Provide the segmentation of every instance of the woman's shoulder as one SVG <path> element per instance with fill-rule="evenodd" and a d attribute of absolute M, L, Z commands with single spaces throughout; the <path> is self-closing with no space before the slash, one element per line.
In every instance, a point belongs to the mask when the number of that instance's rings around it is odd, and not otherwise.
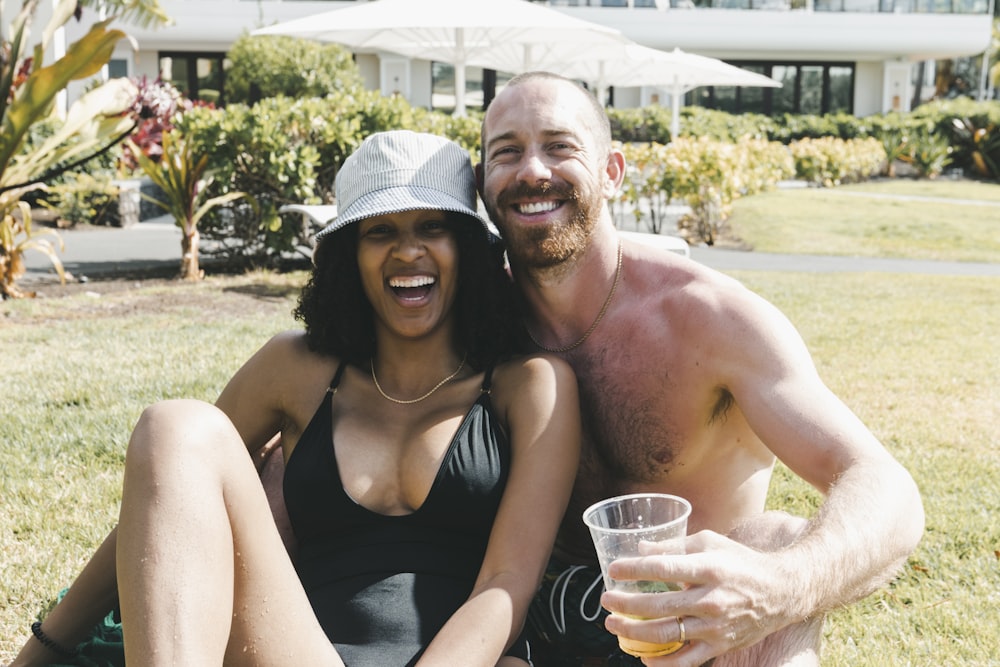
<path fill-rule="evenodd" d="M 301 330 L 287 330 L 274 335 L 262 346 L 255 355 L 258 362 L 276 368 L 283 368 L 297 373 L 304 369 L 311 369 L 324 370 L 328 368 L 335 368 L 339 362 L 336 358 L 329 355 L 324 355 L 310 349 L 305 332 Z"/>
<path fill-rule="evenodd" d="M 505 393 L 509 392 L 513 395 L 531 395 L 532 389 L 549 390 L 564 390 L 569 387 L 576 387 L 575 375 L 569 363 L 555 355 L 540 353 L 514 357 L 497 364 L 494 370 L 494 386 L 498 392 Z"/>

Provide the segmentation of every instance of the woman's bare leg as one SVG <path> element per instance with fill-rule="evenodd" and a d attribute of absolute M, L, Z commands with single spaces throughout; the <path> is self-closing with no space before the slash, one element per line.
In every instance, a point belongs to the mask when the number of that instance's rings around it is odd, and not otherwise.
<path fill-rule="evenodd" d="M 343 665 L 319 625 L 282 544 L 255 469 L 240 436 L 224 414 L 212 405 L 196 401 L 168 401 L 146 409 L 135 430 L 127 454 L 121 517 L 118 530 L 117 565 L 127 662 L 138 665 L 278 665 L 282 664 Z"/>

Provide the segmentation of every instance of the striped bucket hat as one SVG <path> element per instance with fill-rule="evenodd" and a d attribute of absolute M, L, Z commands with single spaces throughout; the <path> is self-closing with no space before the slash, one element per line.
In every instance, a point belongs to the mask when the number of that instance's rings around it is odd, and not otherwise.
<path fill-rule="evenodd" d="M 317 240 L 364 218 L 405 211 L 431 209 L 460 213 L 480 223 L 486 233 L 490 234 L 489 225 L 478 212 L 476 184 L 469 154 L 456 143 L 438 136 L 401 130 L 376 133 L 366 138 L 358 150 L 346 159 L 335 180 L 338 216 L 316 235 Z"/>

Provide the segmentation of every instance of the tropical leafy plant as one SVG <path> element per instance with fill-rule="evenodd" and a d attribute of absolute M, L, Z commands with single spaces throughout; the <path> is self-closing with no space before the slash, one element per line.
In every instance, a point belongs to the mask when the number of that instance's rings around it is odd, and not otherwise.
<path fill-rule="evenodd" d="M 30 211 L 20 201 L 27 193 L 44 187 L 45 182 L 95 157 L 124 139 L 136 124 L 130 113 L 136 96 L 135 85 L 126 79 L 113 79 L 85 94 L 71 106 L 57 131 L 36 146 L 27 146 L 32 127 L 50 118 L 56 111 L 55 98 L 71 81 L 85 79 L 97 74 L 110 58 L 115 46 L 126 33 L 108 28 L 113 18 L 98 22 L 80 39 L 67 47 L 65 55 L 45 65 L 46 51 L 58 29 L 75 16 L 79 19 L 80 9 L 76 0 L 59 0 L 39 42 L 29 50 L 30 29 L 39 0 L 26 0 L 11 25 L 10 40 L 5 35 L 0 38 L 0 298 L 27 296 L 14 283 L 24 273 L 23 254 L 26 250 L 40 250 L 49 256 L 62 280 L 64 273 L 52 242 L 32 230 Z M 116 2 L 90 2 L 147 22 L 166 21 L 155 0 L 120 0 Z M 47 229 L 45 235 L 55 234 Z"/>
<path fill-rule="evenodd" d="M 1000 127 L 992 123 L 978 126 L 972 118 L 954 118 L 952 129 L 958 143 L 958 148 L 956 152 L 960 152 L 967 157 L 972 168 L 976 174 L 1000 181 Z"/>
<path fill-rule="evenodd" d="M 911 150 L 904 160 L 911 163 L 920 176 L 933 179 L 939 176 L 952 161 L 953 150 L 948 137 L 928 132 L 919 132 L 914 135 Z"/>
<path fill-rule="evenodd" d="M 162 135 L 162 154 L 158 162 L 146 155 L 132 143 L 131 147 L 133 154 L 144 172 L 163 193 L 165 200 L 143 195 L 173 216 L 182 230 L 180 277 L 186 280 L 200 280 L 204 275 L 200 267 L 198 252 L 200 236 L 197 223 L 214 207 L 245 197 L 252 199 L 245 192 L 229 192 L 220 196 L 204 199 L 205 191 L 212 179 L 207 175 L 208 154 L 195 155 L 190 144 L 178 130 L 169 130 Z"/>
<path fill-rule="evenodd" d="M 17 213 L 9 212 L 3 222 L 0 226 L 0 299 L 27 296 L 34 296 L 34 292 L 24 292 L 14 284 L 14 279 L 24 274 L 23 255 L 28 250 L 36 250 L 48 256 L 61 279 L 65 276 L 63 265 L 56 252 L 62 250 L 62 240 L 57 233 L 50 229 L 35 232 L 32 227 L 31 208 L 27 203 L 18 201 L 13 206 Z"/>

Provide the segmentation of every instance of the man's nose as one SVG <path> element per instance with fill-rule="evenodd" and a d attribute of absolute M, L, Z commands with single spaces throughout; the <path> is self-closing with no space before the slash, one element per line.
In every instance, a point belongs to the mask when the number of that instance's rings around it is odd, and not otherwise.
<path fill-rule="evenodd" d="M 552 176 L 551 168 L 546 157 L 542 152 L 535 150 L 529 150 L 523 154 L 521 163 L 518 173 L 518 179 L 523 182 L 531 184 L 550 181 Z"/>

